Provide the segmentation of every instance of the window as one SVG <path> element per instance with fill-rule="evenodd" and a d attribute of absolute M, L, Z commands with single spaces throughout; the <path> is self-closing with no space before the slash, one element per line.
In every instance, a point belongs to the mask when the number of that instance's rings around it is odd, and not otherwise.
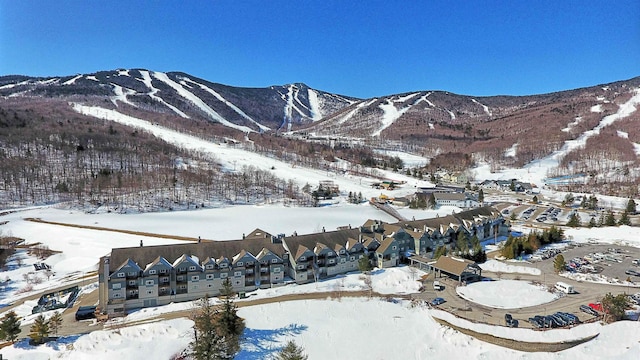
<path fill-rule="evenodd" d="M 187 286 L 185 285 L 181 285 L 180 284 L 179 289 L 183 289 L 183 290 L 187 288 Z"/>
<path fill-rule="evenodd" d="M 349 258 L 350 261 L 355 261 L 355 256 L 350 256 L 350 260 Z"/>
<path fill-rule="evenodd" d="M 208 284 L 207 286 L 210 288 L 214 287 L 213 286 L 213 284 Z"/>
<path fill-rule="evenodd" d="M 115 283 L 117 284 L 112 284 L 112 289 L 116 290 L 117 289 L 121 289 L 121 284 L 119 283 Z"/>
<path fill-rule="evenodd" d="M 128 282 L 129 286 L 135 286 L 136 284 L 136 280 L 131 280 Z"/>
<path fill-rule="evenodd" d="M 277 267 L 273 269 L 273 273 L 279 273 L 281 270 L 281 268 L 279 267 Z"/>
<path fill-rule="evenodd" d="M 191 277 L 191 281 L 199 281 L 199 276 L 195 275 Z"/>
<path fill-rule="evenodd" d="M 394 245 L 393 247 L 392 245 L 392 250 L 396 250 L 397 248 L 398 247 Z"/>
<path fill-rule="evenodd" d="M 152 294 L 155 292 L 153 290 L 149 290 L 148 289 L 147 294 Z"/>
<path fill-rule="evenodd" d="M 300 259 L 300 261 L 306 261 L 306 257 L 305 256 L 301 256 Z"/>
<path fill-rule="evenodd" d="M 221 279 L 224 279 L 228 277 L 228 273 L 221 273 L 220 276 Z"/>
<path fill-rule="evenodd" d="M 119 272 L 118 274 L 117 272 L 117 277 L 121 277 L 119 278 L 125 277 L 125 276 L 124 272 Z"/>
<path fill-rule="evenodd" d="M 328 263 L 330 264 L 334 264 L 335 263 L 335 259 L 329 259 Z"/>
<path fill-rule="evenodd" d="M 149 271 L 149 275 L 154 275 L 158 272 L 154 269 L 150 270 Z"/>
<path fill-rule="evenodd" d="M 132 272 L 128 272 L 128 276 L 133 277 L 133 276 L 137 276 L 138 273 L 134 271 Z"/>
<path fill-rule="evenodd" d="M 177 276 L 176 280 L 179 281 L 184 281 L 185 279 L 185 277 L 183 276 Z"/>
<path fill-rule="evenodd" d="M 227 268 L 227 264 L 226 263 L 222 263 L 221 265 L 220 263 L 220 268 Z"/>
<path fill-rule="evenodd" d="M 196 266 L 190 266 L 189 269 L 189 271 L 195 271 L 196 270 Z"/>
<path fill-rule="evenodd" d="M 210 264 L 209 264 L 205 266 L 205 268 L 211 270 L 209 269 L 214 269 L 214 265 Z"/>
<path fill-rule="evenodd" d="M 154 285 L 154 281 L 152 280 L 146 280 L 145 283 L 145 285 Z"/>
<path fill-rule="evenodd" d="M 122 296 L 121 295 L 120 293 L 114 293 L 112 297 L 114 298 L 118 298 Z"/>
<path fill-rule="evenodd" d="M 326 255 L 331 256 L 335 255 L 334 254 L 333 252 L 330 252 Z"/>
<path fill-rule="evenodd" d="M 242 283 L 238 280 L 236 280 L 234 283 L 234 285 L 238 286 Z"/>
<path fill-rule="evenodd" d="M 271 263 L 278 263 L 278 259 L 277 258 L 273 258 L 271 261 Z"/>
<path fill-rule="evenodd" d="M 298 265 L 297 268 L 298 270 L 302 270 L 306 268 L 305 267 L 304 265 Z"/>
<path fill-rule="evenodd" d="M 160 269 L 160 273 L 162 274 L 166 274 L 167 273 L 167 269 Z"/>
<path fill-rule="evenodd" d="M 235 271 L 234 273 L 234 277 L 240 277 L 242 276 L 242 272 L 240 271 Z"/>
<path fill-rule="evenodd" d="M 214 279 L 214 274 L 206 274 L 206 278 L 207 280 L 211 280 Z"/>
<path fill-rule="evenodd" d="M 237 266 L 241 267 L 242 265 L 243 267 L 243 262 L 239 261 L 241 262 L 237 262 L 236 265 Z"/>

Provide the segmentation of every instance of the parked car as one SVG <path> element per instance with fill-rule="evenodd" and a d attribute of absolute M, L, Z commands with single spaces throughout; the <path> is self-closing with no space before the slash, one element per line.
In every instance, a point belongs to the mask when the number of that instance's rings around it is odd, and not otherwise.
<path fill-rule="evenodd" d="M 580 310 L 586 313 L 594 316 L 598 316 L 599 314 L 598 312 L 589 306 L 585 305 L 580 305 Z"/>
<path fill-rule="evenodd" d="M 80 306 L 76 312 L 75 317 L 76 321 L 95 318 L 95 316 L 96 306 Z"/>
<path fill-rule="evenodd" d="M 640 272 L 637 271 L 632 269 L 627 269 L 625 272 L 625 274 L 630 275 L 636 276 L 640 276 Z"/>
<path fill-rule="evenodd" d="M 511 327 L 518 327 L 518 320 L 513 318 L 511 314 L 507 313 L 506 315 L 505 313 L 505 322 L 506 326 Z"/>
<path fill-rule="evenodd" d="M 431 305 L 436 306 L 443 304 L 446 300 L 440 297 L 436 297 L 438 298 L 434 298 L 431 302 Z"/>

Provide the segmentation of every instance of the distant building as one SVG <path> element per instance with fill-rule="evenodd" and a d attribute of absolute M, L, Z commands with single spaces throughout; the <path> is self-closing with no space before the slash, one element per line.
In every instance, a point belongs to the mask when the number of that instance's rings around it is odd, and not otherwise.
<path fill-rule="evenodd" d="M 434 193 L 433 195 L 435 200 L 436 206 L 454 206 L 464 208 L 475 208 L 479 206 L 478 200 L 473 199 L 466 194 L 462 193 Z"/>

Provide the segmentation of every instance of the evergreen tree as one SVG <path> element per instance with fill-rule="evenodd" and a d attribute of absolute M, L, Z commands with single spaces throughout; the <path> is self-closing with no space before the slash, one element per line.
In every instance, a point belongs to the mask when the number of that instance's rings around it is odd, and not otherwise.
<path fill-rule="evenodd" d="M 558 273 L 565 270 L 566 266 L 566 262 L 563 255 L 562 254 L 558 254 L 554 260 L 554 270 Z"/>
<path fill-rule="evenodd" d="M 41 313 L 35 320 L 33 324 L 30 329 L 30 333 L 29 336 L 35 344 L 40 344 L 44 342 L 49 334 L 49 326 L 48 322 L 45 318 Z"/>
<path fill-rule="evenodd" d="M 353 195 L 354 194 L 350 191 L 348 195 L 348 202 L 351 203 L 355 203 Z"/>
<path fill-rule="evenodd" d="M 532 199 L 532 201 L 534 204 L 538 204 L 539 202 L 539 200 L 537 196 L 538 195 L 534 195 Z"/>
<path fill-rule="evenodd" d="M 634 199 L 630 198 L 627 204 L 626 208 L 626 212 L 629 214 L 636 214 L 637 211 L 636 206 Z"/>
<path fill-rule="evenodd" d="M 308 356 L 304 353 L 304 349 L 302 346 L 298 346 L 293 340 L 290 340 L 284 348 L 276 355 L 275 360 L 307 360 Z"/>
<path fill-rule="evenodd" d="M 590 228 L 599 226 L 598 225 L 595 218 L 596 217 L 591 217 L 590 222 L 589 220 L 588 227 Z"/>
<path fill-rule="evenodd" d="M 191 356 L 196 360 L 222 359 L 219 355 L 223 340 L 216 327 L 214 320 L 215 313 L 207 295 L 199 301 L 199 307 L 190 317 L 194 322 L 194 339 L 190 344 Z"/>
<path fill-rule="evenodd" d="M 357 199 L 358 203 L 362 203 L 364 199 L 363 200 L 363 196 L 361 192 L 358 193 L 358 197 Z"/>
<path fill-rule="evenodd" d="M 616 222 L 615 217 L 612 211 L 610 209 L 607 213 L 604 224 L 606 226 L 616 226 Z"/>
<path fill-rule="evenodd" d="M 478 202 L 482 204 L 484 203 L 484 194 L 483 189 L 480 189 L 478 192 Z"/>
<path fill-rule="evenodd" d="M 433 258 L 436 259 L 440 257 L 441 256 L 446 256 L 447 254 L 447 250 L 446 246 L 442 245 L 443 246 L 438 246 L 434 252 L 434 254 Z"/>
<path fill-rule="evenodd" d="M 625 210 L 621 215 L 621 216 L 618 222 L 619 225 L 631 225 L 631 222 L 627 211 Z"/>
<path fill-rule="evenodd" d="M 626 294 L 620 294 L 613 296 L 610 292 L 603 297 L 601 301 L 602 306 L 605 313 L 605 321 L 614 321 L 621 320 L 624 315 L 625 309 L 629 307 L 629 302 L 628 298 Z"/>
<path fill-rule="evenodd" d="M 58 331 L 62 324 L 63 319 L 61 313 L 56 311 L 53 316 L 52 315 L 49 319 L 49 327 L 52 333 L 56 335 L 57 335 Z"/>
<path fill-rule="evenodd" d="M 223 287 L 221 290 L 221 296 L 224 299 L 221 308 L 215 310 L 215 322 L 218 332 L 222 339 L 222 347 L 220 353 L 220 359 L 233 359 L 240 350 L 240 343 L 242 334 L 245 328 L 244 320 L 237 315 L 237 307 L 233 299 L 235 295 L 230 281 L 227 277 L 223 283 Z"/>
<path fill-rule="evenodd" d="M 579 216 L 576 212 L 572 212 L 567 223 L 567 226 L 572 227 L 580 227 L 581 225 L 581 221 Z"/>
<path fill-rule="evenodd" d="M 601 212 L 597 222 L 597 227 L 600 227 L 604 226 L 605 222 L 605 218 L 604 213 Z"/>
<path fill-rule="evenodd" d="M 20 333 L 20 322 L 17 315 L 14 311 L 10 311 L 4 316 L 0 325 L 0 338 L 14 343 Z"/>
<path fill-rule="evenodd" d="M 373 267 L 370 262 L 368 257 L 366 254 L 361 258 L 359 259 L 358 263 L 358 267 L 361 272 L 365 272 L 370 271 L 374 268 Z"/>

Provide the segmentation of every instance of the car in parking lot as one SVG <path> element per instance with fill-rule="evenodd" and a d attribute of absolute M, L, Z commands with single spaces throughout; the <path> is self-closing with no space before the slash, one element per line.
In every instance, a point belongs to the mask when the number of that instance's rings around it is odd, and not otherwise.
<path fill-rule="evenodd" d="M 627 269 L 625 272 L 625 274 L 630 275 L 636 276 L 640 276 L 640 272 L 632 269 Z"/>
<path fill-rule="evenodd" d="M 518 327 L 518 320 L 513 318 L 511 314 L 507 313 L 506 315 L 505 313 L 505 322 L 506 326 L 511 327 Z"/>
<path fill-rule="evenodd" d="M 438 298 L 434 298 L 430 303 L 431 305 L 436 306 L 443 304 L 446 300 L 440 297 L 436 297 Z"/>
<path fill-rule="evenodd" d="M 95 306 L 80 306 L 76 312 L 75 317 L 77 321 L 81 320 L 85 320 L 95 318 L 95 312 L 97 307 Z"/>
<path fill-rule="evenodd" d="M 599 314 L 596 310 L 591 307 L 587 305 L 580 305 L 580 310 L 588 314 L 595 316 L 599 316 Z"/>

